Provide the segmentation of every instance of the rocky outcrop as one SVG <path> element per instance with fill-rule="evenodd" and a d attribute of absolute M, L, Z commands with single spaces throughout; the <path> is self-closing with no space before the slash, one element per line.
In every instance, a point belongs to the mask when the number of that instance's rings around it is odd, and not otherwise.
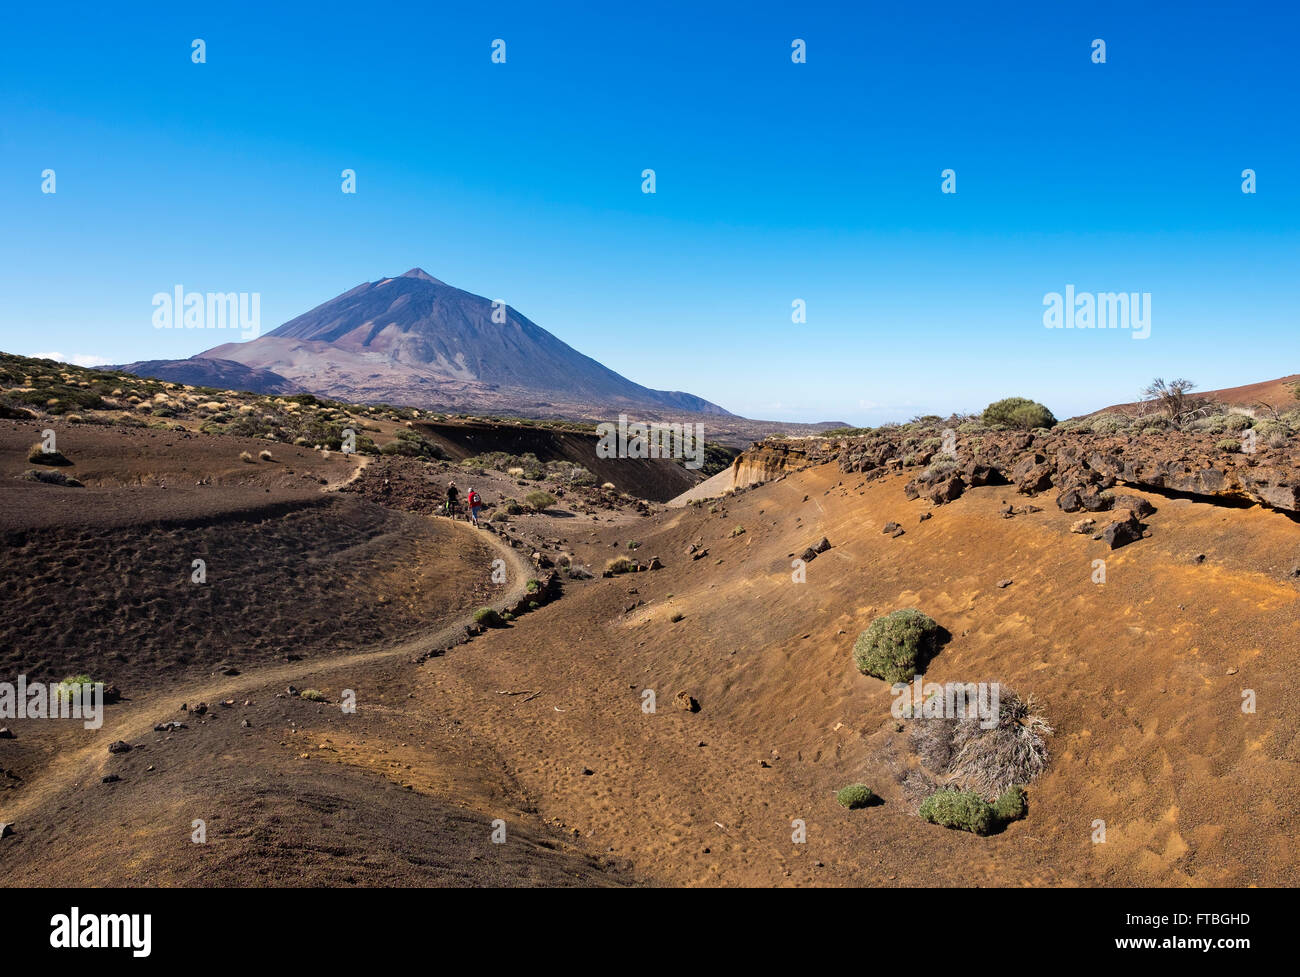
<path fill-rule="evenodd" d="M 938 506 L 954 500 L 971 486 L 1010 483 L 1022 494 L 1031 496 L 1053 491 L 1058 505 L 1065 512 L 1100 512 L 1115 508 L 1135 509 L 1134 496 L 1119 504 L 1111 490 L 1122 485 L 1150 491 L 1178 493 L 1233 503 L 1256 503 L 1300 516 L 1300 443 L 1292 437 L 1281 447 L 1260 445 L 1255 453 L 1228 452 L 1219 446 L 1222 435 L 1169 431 L 1101 435 L 1077 431 L 1000 432 L 983 431 L 953 436 L 940 452 L 941 431 L 900 428 L 849 438 L 786 439 L 756 445 L 755 452 L 773 452 L 778 444 L 783 457 L 802 456 L 807 464 L 836 460 L 842 471 L 874 479 L 890 472 L 917 470 L 903 490 L 909 499 L 923 498 Z"/>

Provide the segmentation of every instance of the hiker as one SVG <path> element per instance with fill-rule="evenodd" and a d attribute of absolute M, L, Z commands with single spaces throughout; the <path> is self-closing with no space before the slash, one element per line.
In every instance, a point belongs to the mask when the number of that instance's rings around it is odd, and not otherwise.
<path fill-rule="evenodd" d="M 455 518 L 455 514 L 458 504 L 458 490 L 453 480 L 448 485 L 446 491 L 445 514 L 450 518 Z"/>
<path fill-rule="evenodd" d="M 471 521 L 475 527 L 478 527 L 478 515 L 482 504 L 481 499 L 477 492 L 472 488 L 470 488 L 467 495 L 467 503 L 469 507 Z"/>

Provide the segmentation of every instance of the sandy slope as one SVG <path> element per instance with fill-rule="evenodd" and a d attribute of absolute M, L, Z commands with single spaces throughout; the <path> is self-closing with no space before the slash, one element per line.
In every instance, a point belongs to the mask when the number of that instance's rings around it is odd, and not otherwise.
<path fill-rule="evenodd" d="M 1008 488 L 979 487 L 920 521 L 929 504 L 904 500 L 901 476 L 866 483 L 823 465 L 710 505 L 672 510 L 631 525 L 589 523 L 567 543 L 579 561 L 598 567 L 631 537 L 666 564 L 663 570 L 567 585 L 565 598 L 417 665 L 415 651 L 440 645 L 441 633 L 300 662 L 251 664 L 239 675 L 136 690 L 99 734 L 18 726 L 19 740 L 0 742 L 0 766 L 21 760 L 23 781 L 0 794 L 0 820 L 15 820 L 18 834 L 0 844 L 0 871 L 17 883 L 244 884 L 599 884 L 629 882 L 698 885 L 1290 885 L 1300 876 L 1294 845 L 1300 730 L 1291 680 L 1300 597 L 1294 577 L 1300 528 L 1282 514 L 1152 496 L 1151 537 L 1117 551 L 1068 530 L 1075 517 L 1054 509 L 1002 518 Z M 851 641 L 876 615 L 905 605 L 923 608 L 954 634 L 926 676 L 936 681 L 999 680 L 1038 698 L 1057 731 L 1050 770 L 1030 791 L 1030 817 L 987 839 L 921 824 L 901 778 L 916 761 L 891 715 L 888 689 L 852 668 Z M 834 804 L 833 791 L 854 780 L 873 785 L 885 805 L 851 813 Z M 214 711 L 182 732 L 155 734 L 151 726 L 202 695 Z M 806 583 L 792 581 L 791 559 L 825 534 L 834 547 L 807 566 Z M 331 705 L 274 696 L 288 683 L 322 689 Z M 485 532 L 474 539 L 510 560 L 512 591 L 529 570 Z M 360 712 L 345 717 L 336 705 L 341 689 L 358 690 Z M 144 747 L 110 759 L 104 745 L 120 735 Z M 494 819 L 506 822 L 510 843 L 493 846 L 487 838 Z M 190 823 L 208 821 L 209 844 L 190 844 Z M 700 701 L 698 714 L 673 707 L 680 690 Z M 807 844 L 791 843 L 794 820 L 807 824 Z M 1257 712 L 1241 712 L 1243 688 L 1257 695 Z M 1106 560 L 1107 583 L 1093 583 L 1094 559 Z M 880 532 L 891 519 L 907 529 L 898 539 Z M 644 689 L 655 690 L 658 710 L 643 712 Z M 1094 822 L 1106 822 L 1106 843 L 1093 844 Z M 690 542 L 709 549 L 703 560 L 684 555 Z"/>

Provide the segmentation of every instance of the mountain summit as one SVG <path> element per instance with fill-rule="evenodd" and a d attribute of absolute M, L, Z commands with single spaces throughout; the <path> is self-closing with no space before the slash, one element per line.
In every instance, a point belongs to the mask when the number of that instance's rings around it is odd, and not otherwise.
<path fill-rule="evenodd" d="M 637 384 L 573 349 L 511 307 L 448 285 L 417 267 L 399 276 L 363 283 L 250 342 L 223 344 L 198 355 L 194 360 L 224 360 L 274 374 L 307 391 L 353 401 L 382 401 L 420 407 L 453 407 L 480 410 L 542 410 L 582 416 L 603 416 L 613 409 L 659 413 L 684 412 L 730 416 L 726 410 L 691 394 L 653 389 Z"/>

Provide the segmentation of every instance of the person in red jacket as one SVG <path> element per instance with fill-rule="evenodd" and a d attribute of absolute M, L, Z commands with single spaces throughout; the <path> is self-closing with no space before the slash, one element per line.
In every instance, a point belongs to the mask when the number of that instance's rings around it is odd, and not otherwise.
<path fill-rule="evenodd" d="M 471 488 L 468 493 L 466 499 L 469 508 L 471 521 L 476 528 L 478 525 L 478 515 L 482 504 L 481 499 L 477 492 Z"/>

